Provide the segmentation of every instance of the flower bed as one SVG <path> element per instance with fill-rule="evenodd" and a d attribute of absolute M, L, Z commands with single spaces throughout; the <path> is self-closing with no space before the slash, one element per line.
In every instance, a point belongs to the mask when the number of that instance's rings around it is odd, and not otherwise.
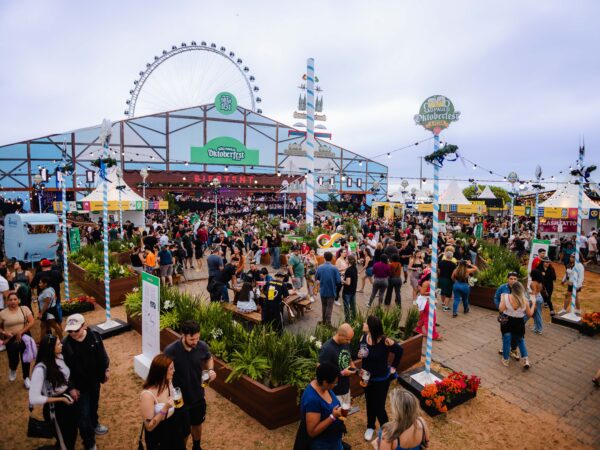
<path fill-rule="evenodd" d="M 457 406 L 475 397 L 477 393 L 480 383 L 480 378 L 474 375 L 466 375 L 461 372 L 453 372 L 445 377 L 434 371 L 430 372 L 442 380 L 422 386 L 412 379 L 411 375 L 421 370 L 420 369 L 411 371 L 402 375 L 399 380 L 402 385 L 414 394 L 420 399 L 421 408 L 429 415 L 433 417 L 447 412 Z"/>
<path fill-rule="evenodd" d="M 63 317 L 78 313 L 82 313 L 94 310 L 96 302 L 94 297 L 89 296 L 85 295 L 81 295 L 81 296 L 69 299 L 69 300 L 61 302 L 61 306 L 63 314 Z"/>
<path fill-rule="evenodd" d="M 584 334 L 589 336 L 593 336 L 600 333 L 600 312 L 590 312 L 584 313 L 581 317 L 581 326 L 580 331 Z"/>

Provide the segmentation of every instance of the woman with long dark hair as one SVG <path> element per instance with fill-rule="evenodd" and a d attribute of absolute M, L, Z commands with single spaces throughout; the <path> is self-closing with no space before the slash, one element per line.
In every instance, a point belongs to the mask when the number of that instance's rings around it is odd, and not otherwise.
<path fill-rule="evenodd" d="M 40 344 L 34 369 L 31 378 L 31 386 L 29 392 L 29 402 L 31 406 L 38 405 L 44 405 L 44 417 L 54 422 L 57 439 L 61 449 L 69 450 L 74 449 L 77 432 L 77 415 L 73 403 L 73 399 L 69 394 L 69 384 L 70 370 L 65 363 L 62 356 L 62 342 L 54 335 L 48 334 L 43 337 Z"/>
<path fill-rule="evenodd" d="M 173 360 L 168 356 L 161 353 L 153 358 L 140 398 L 141 413 L 144 420 L 145 441 L 147 450 L 165 449 L 182 450 L 186 448 L 181 431 L 181 427 L 173 416 L 175 409 L 175 403 L 173 397 L 175 393 L 172 381 L 175 370 Z"/>
<path fill-rule="evenodd" d="M 393 340 L 385 336 L 381 320 L 372 314 L 363 325 L 363 336 L 361 337 L 358 357 L 362 359 L 362 369 L 360 374 L 363 381 L 367 411 L 367 429 L 364 435 L 365 440 L 371 441 L 374 435 L 376 419 L 382 427 L 389 420 L 385 408 L 385 404 L 390 382 L 396 372 L 396 368 L 400 362 L 403 352 L 402 347 Z M 393 353 L 394 357 L 391 367 L 388 362 L 389 353 Z"/>

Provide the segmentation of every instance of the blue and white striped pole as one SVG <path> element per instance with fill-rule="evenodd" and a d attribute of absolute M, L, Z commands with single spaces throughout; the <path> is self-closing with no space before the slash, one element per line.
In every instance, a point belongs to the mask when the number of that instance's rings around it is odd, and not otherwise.
<path fill-rule="evenodd" d="M 538 214 L 539 194 L 539 187 L 536 187 L 535 208 L 535 213 L 534 234 L 534 239 L 537 239 L 538 231 L 539 214 Z"/>
<path fill-rule="evenodd" d="M 108 177 L 106 173 L 103 182 L 103 245 L 104 267 L 105 306 L 106 318 L 106 324 L 111 324 L 110 298 L 110 275 L 109 271 L 108 226 Z M 104 149 L 102 157 L 104 159 L 108 158 L 109 142 L 107 138 L 104 143 Z"/>
<path fill-rule="evenodd" d="M 429 375 L 431 370 L 432 348 L 435 306 L 438 272 L 438 245 L 439 223 L 439 163 L 433 162 L 434 173 L 433 196 L 433 215 L 432 238 L 431 275 L 430 282 L 428 323 L 426 347 L 426 374 Z M 434 152 L 439 151 L 439 134 L 434 133 Z"/>
<path fill-rule="evenodd" d="M 66 173 L 62 171 L 62 181 L 61 185 L 62 189 L 62 233 L 63 255 L 63 273 L 65 292 L 65 301 L 70 299 L 69 281 L 68 264 L 68 250 L 67 231 L 68 233 L 67 224 L 67 212 L 66 189 Z M 66 163 L 65 155 L 66 151 L 66 144 L 63 153 L 62 166 L 65 167 Z"/>
<path fill-rule="evenodd" d="M 314 226 L 314 154 L 316 143 L 314 135 L 315 107 L 314 78 L 314 59 L 310 57 L 307 61 L 307 114 L 306 119 L 307 123 L 306 127 L 307 129 L 306 140 L 307 150 L 308 172 L 306 178 L 306 223 L 308 228 L 312 230 Z"/>
<path fill-rule="evenodd" d="M 584 186 L 584 182 L 585 182 L 583 174 L 584 168 L 583 164 L 584 152 L 584 148 L 580 146 L 578 163 L 579 175 L 578 206 L 577 227 L 575 251 L 575 265 L 573 269 L 573 287 L 571 295 L 571 313 L 573 318 L 575 318 L 576 308 L 577 288 L 576 283 L 578 284 L 583 274 L 579 274 L 580 252 L 581 228 L 582 228 L 583 212 L 582 208 L 583 204 Z"/>

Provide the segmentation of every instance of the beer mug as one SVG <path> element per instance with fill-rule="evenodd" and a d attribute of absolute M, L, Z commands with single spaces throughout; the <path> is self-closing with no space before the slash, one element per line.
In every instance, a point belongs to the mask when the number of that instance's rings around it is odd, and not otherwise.
<path fill-rule="evenodd" d="M 358 352 L 358 357 L 362 359 L 368 357 L 369 353 L 369 351 L 366 343 L 362 343 Z"/>
<path fill-rule="evenodd" d="M 176 408 L 180 408 L 182 407 L 184 403 L 181 391 L 182 390 L 178 387 L 174 387 L 173 390 L 173 395 L 174 407 Z"/>
<path fill-rule="evenodd" d="M 367 386 L 369 382 L 370 378 L 370 372 L 367 371 L 363 369 L 361 369 L 360 378 L 361 376 L 360 384 L 363 388 Z"/>
<path fill-rule="evenodd" d="M 209 385 L 210 381 L 210 375 L 209 370 L 203 370 L 201 376 L 202 384 L 201 384 L 203 388 L 205 388 Z"/>
<path fill-rule="evenodd" d="M 341 415 L 339 419 L 343 421 L 347 419 L 351 407 L 349 403 L 345 403 L 341 405 Z"/>

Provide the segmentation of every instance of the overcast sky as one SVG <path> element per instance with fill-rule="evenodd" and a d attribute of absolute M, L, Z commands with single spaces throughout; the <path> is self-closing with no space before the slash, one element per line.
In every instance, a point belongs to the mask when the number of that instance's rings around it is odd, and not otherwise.
<path fill-rule="evenodd" d="M 461 113 L 461 119 L 442 134 L 442 139 L 459 146 L 463 156 L 504 175 L 513 169 L 524 178 L 532 177 L 537 163 L 548 176 L 575 162 L 580 136 L 585 135 L 588 163 L 599 163 L 600 71 L 600 2 L 596 1 L 410 1 L 185 1 L 0 1 L 0 121 L 0 145 L 97 124 L 103 118 L 120 119 L 137 73 L 163 49 L 192 40 L 214 42 L 235 51 L 249 65 L 261 89 L 263 114 L 290 125 L 296 122 L 291 115 L 297 100 L 299 78 L 305 71 L 306 57 L 315 57 L 316 73 L 324 90 L 328 129 L 333 133 L 332 142 L 370 157 L 427 137 L 429 133 L 414 124 L 413 117 L 423 100 L 434 93 L 448 96 Z M 377 159 L 389 167 L 391 176 L 419 176 L 419 156 L 431 152 L 430 143 Z M 457 162 L 445 164 L 441 176 L 488 179 L 490 175 Z M 424 167 L 424 176 L 431 176 L 431 167 Z"/>

